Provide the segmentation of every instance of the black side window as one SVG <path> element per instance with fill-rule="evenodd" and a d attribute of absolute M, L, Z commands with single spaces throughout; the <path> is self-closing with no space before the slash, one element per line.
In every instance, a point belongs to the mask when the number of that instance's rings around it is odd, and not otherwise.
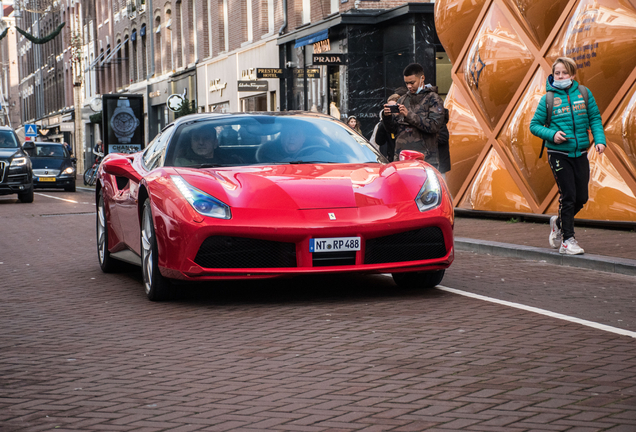
<path fill-rule="evenodd" d="M 166 148 L 174 130 L 174 127 L 170 126 L 162 131 L 150 144 L 146 150 L 143 157 L 145 167 L 150 171 L 162 166 L 163 166 L 165 159 L 165 154 Z"/>

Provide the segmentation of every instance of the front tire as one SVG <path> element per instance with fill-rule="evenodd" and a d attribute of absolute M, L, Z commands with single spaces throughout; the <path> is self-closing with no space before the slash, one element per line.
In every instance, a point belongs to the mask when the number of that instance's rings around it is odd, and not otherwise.
<path fill-rule="evenodd" d="M 67 192 L 76 192 L 76 183 L 75 181 L 70 185 L 65 187 L 64 190 Z"/>
<path fill-rule="evenodd" d="M 98 203 L 96 223 L 98 258 L 101 270 L 105 273 L 111 273 L 117 271 L 120 263 L 110 256 L 110 252 L 108 250 L 108 226 L 102 190 L 100 190 Z"/>
<path fill-rule="evenodd" d="M 444 276 L 445 270 L 436 270 L 438 271 L 420 272 L 392 273 L 392 276 L 396 284 L 401 288 L 414 289 L 428 289 L 433 288 L 441 282 Z"/>
<path fill-rule="evenodd" d="M 145 291 L 149 300 L 154 301 L 159 301 L 168 300 L 171 295 L 171 284 L 170 280 L 162 276 L 159 270 L 158 263 L 158 251 L 151 208 L 151 202 L 149 198 L 144 203 L 142 218 L 141 235 L 142 271 Z"/>
<path fill-rule="evenodd" d="M 32 184 L 30 188 L 28 191 L 26 191 L 18 194 L 18 198 L 20 202 L 25 203 L 32 203 L 34 200 L 34 188 Z"/>

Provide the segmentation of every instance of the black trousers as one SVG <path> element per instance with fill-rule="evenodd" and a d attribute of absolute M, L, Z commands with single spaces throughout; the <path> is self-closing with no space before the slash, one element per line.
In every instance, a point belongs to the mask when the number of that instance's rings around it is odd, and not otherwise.
<path fill-rule="evenodd" d="M 564 241 L 574 236 L 574 217 L 581 210 L 588 200 L 588 187 L 590 174 L 589 161 L 586 153 L 576 158 L 571 158 L 566 155 L 554 152 L 548 152 L 548 160 L 559 190 L 559 212 L 557 222 L 557 226 L 561 228 Z"/>

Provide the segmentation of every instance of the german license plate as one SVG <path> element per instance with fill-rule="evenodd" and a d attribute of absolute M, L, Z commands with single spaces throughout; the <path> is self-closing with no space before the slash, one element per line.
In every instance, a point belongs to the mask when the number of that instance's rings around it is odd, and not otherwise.
<path fill-rule="evenodd" d="M 352 251 L 356 251 L 360 250 L 360 237 L 344 237 L 342 238 L 324 238 L 310 239 L 310 244 L 309 248 L 310 252 L 329 252 Z"/>
<path fill-rule="evenodd" d="M 40 177 L 39 176 L 38 181 L 43 182 L 55 182 L 56 180 L 56 178 L 54 177 Z"/>

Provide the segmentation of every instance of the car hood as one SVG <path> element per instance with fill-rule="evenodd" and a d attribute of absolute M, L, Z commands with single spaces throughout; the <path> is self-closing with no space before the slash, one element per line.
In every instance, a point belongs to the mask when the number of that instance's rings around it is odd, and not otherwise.
<path fill-rule="evenodd" d="M 10 158 L 20 151 L 16 148 L 0 148 L 0 159 L 1 159 L 5 160 Z"/>
<path fill-rule="evenodd" d="M 46 169 L 44 168 L 60 170 L 66 167 L 71 165 L 71 161 L 65 158 L 45 157 L 32 157 L 31 160 L 33 169 Z"/>
<path fill-rule="evenodd" d="M 413 200 L 426 179 L 425 163 L 409 161 L 392 163 L 388 165 L 376 164 L 334 164 L 257 166 L 219 169 L 193 169 L 181 168 L 175 169 L 185 180 L 193 186 L 214 196 L 232 207 L 271 209 L 307 209 L 348 208 L 378 205 L 386 205 Z"/>

